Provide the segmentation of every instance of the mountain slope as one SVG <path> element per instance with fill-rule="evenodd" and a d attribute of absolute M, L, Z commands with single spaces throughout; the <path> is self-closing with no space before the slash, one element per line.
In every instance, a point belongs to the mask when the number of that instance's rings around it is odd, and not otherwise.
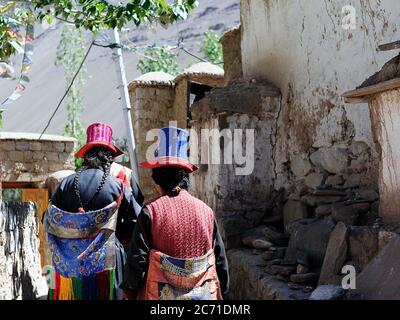
<path fill-rule="evenodd" d="M 62 70 L 54 66 L 56 50 L 61 34 L 62 24 L 58 24 L 54 28 L 37 32 L 35 43 L 34 62 L 29 74 L 31 82 L 22 97 L 13 104 L 5 107 L 6 110 L 3 115 L 4 125 L 3 131 L 41 132 L 65 91 L 66 86 Z M 224 0 L 220 1 L 208 0 L 200 0 L 199 6 L 188 20 L 171 26 L 166 30 L 160 27 L 155 27 L 153 32 L 150 28 L 144 26 L 134 28 L 120 37 L 125 42 L 127 38 L 137 46 L 150 45 L 154 43 L 158 45 L 166 44 L 176 44 L 179 39 L 183 39 L 185 47 L 198 55 L 203 39 L 203 33 L 209 28 L 213 29 L 220 35 L 240 22 L 239 0 Z M 86 68 L 90 77 L 83 91 L 85 105 L 86 109 L 83 120 L 85 126 L 93 122 L 100 121 L 108 123 L 113 126 L 115 138 L 122 138 L 126 136 L 123 115 L 119 99 L 116 69 L 112 59 L 112 52 L 109 48 L 93 47 L 86 63 Z M 125 64 L 128 83 L 141 74 L 135 69 L 140 55 L 124 51 Z M 65 104 L 63 104 L 52 121 L 47 133 L 60 134 L 63 128 L 66 117 Z M 0 79 L 0 100 L 5 99 L 13 91 L 16 81 Z M 178 58 L 181 69 L 185 68 L 189 63 L 197 60 L 180 51 Z M 87 36 L 88 44 L 91 40 L 92 36 L 88 32 Z M 18 66 L 14 68 L 18 77 Z"/>

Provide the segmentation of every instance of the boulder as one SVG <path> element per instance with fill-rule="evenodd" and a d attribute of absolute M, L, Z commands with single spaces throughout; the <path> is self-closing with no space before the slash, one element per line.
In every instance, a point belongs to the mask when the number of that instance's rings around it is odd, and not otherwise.
<path fill-rule="evenodd" d="M 342 222 L 346 225 L 353 225 L 357 219 L 359 215 L 359 214 L 356 209 L 355 209 L 351 206 L 338 205 L 334 205 L 332 208 L 332 218 L 337 222 Z"/>
<path fill-rule="evenodd" d="M 310 173 L 310 174 L 306 176 L 304 184 L 305 183 L 309 188 L 314 189 L 315 189 L 320 186 L 324 182 L 324 178 L 323 174 L 319 173 Z"/>
<path fill-rule="evenodd" d="M 400 237 L 396 235 L 375 257 L 357 277 L 357 285 L 356 292 L 362 299 L 371 300 L 400 300 L 400 294 L 399 288 L 400 278 Z"/>
<path fill-rule="evenodd" d="M 316 288 L 312 293 L 309 299 L 310 300 L 340 300 L 344 297 L 345 293 L 345 291 L 341 286 L 335 285 L 321 285 Z"/>
<path fill-rule="evenodd" d="M 381 230 L 383 231 L 379 231 L 378 240 L 378 250 L 381 251 L 391 240 L 397 236 L 397 234 L 393 232 L 389 231 Z"/>
<path fill-rule="evenodd" d="M 303 274 L 292 274 L 290 277 L 290 281 L 294 283 L 301 284 L 307 284 L 317 282 L 318 278 L 319 275 L 316 273 L 305 273 Z"/>
<path fill-rule="evenodd" d="M 309 267 L 301 264 L 298 264 L 296 271 L 297 274 L 304 274 L 309 273 Z"/>
<path fill-rule="evenodd" d="M 287 232 L 289 224 L 294 221 L 296 220 L 303 219 L 307 218 L 308 214 L 307 208 L 305 204 L 302 202 L 298 201 L 288 200 L 284 206 L 283 211 L 283 216 L 285 231 Z"/>
<path fill-rule="evenodd" d="M 317 218 L 322 218 L 331 214 L 332 210 L 332 205 L 330 204 L 326 205 L 322 205 L 318 207 L 315 209 L 315 213 Z"/>
<path fill-rule="evenodd" d="M 358 272 L 364 269 L 366 266 L 373 258 L 378 252 L 379 244 L 379 232 L 370 227 L 365 226 L 359 227 L 352 226 L 349 230 L 349 255 L 351 259 L 355 262 L 355 267 Z"/>
<path fill-rule="evenodd" d="M 335 228 L 335 222 L 329 217 L 319 220 L 312 220 L 300 221 L 293 224 L 293 226 L 288 248 L 285 256 L 285 260 L 293 262 L 297 265 L 298 261 L 298 255 L 307 254 L 309 261 L 312 266 L 320 267 L 323 262 L 326 250 L 332 230 Z"/>
<path fill-rule="evenodd" d="M 262 239 L 257 239 L 252 241 L 252 247 L 256 249 L 263 250 L 267 250 L 274 245 L 270 242 Z"/>
<path fill-rule="evenodd" d="M 242 242 L 245 246 L 250 247 L 252 247 L 252 242 L 257 239 L 263 238 L 264 237 L 263 232 L 263 228 L 264 230 L 265 226 L 259 226 L 259 227 L 248 230 L 241 235 Z"/>
<path fill-rule="evenodd" d="M 369 148 L 369 147 L 365 142 L 361 141 L 353 141 L 350 147 L 350 150 L 353 155 L 357 157 L 361 156 L 367 152 L 368 152 Z"/>
<path fill-rule="evenodd" d="M 355 188 L 360 186 L 361 182 L 361 175 L 359 174 L 352 174 L 347 177 L 346 176 L 346 181 L 343 187 L 347 189 L 350 188 Z"/>
<path fill-rule="evenodd" d="M 362 200 L 364 200 L 368 202 L 374 202 L 379 199 L 379 196 L 377 192 L 373 190 L 358 190 L 356 193 L 356 198 Z"/>
<path fill-rule="evenodd" d="M 263 229 L 263 233 L 266 239 L 267 240 L 277 245 L 282 246 L 286 246 L 288 242 L 288 237 L 284 234 L 276 230 L 275 228 L 271 227 L 267 227 Z"/>
<path fill-rule="evenodd" d="M 336 226 L 332 233 L 331 233 L 324 260 L 319 281 L 319 285 L 328 284 L 338 284 L 339 277 L 338 276 L 346 259 L 347 255 L 347 237 L 348 231 L 347 227 L 343 222 L 339 222 Z"/>
<path fill-rule="evenodd" d="M 340 196 L 318 196 L 310 194 L 309 194 L 302 197 L 302 202 L 306 203 L 307 205 L 311 207 L 315 207 L 326 204 L 330 204 L 342 201 L 344 200 L 344 197 Z"/>
<path fill-rule="evenodd" d="M 336 186 L 343 185 L 344 181 L 343 176 L 339 175 L 333 175 L 335 176 L 331 176 L 327 177 L 327 178 L 325 182 L 327 185 Z"/>
<path fill-rule="evenodd" d="M 311 162 L 316 166 L 329 172 L 329 173 L 336 174 L 342 173 L 346 171 L 348 166 L 348 152 L 346 147 L 342 146 L 335 146 L 328 148 L 321 148 L 310 156 Z"/>

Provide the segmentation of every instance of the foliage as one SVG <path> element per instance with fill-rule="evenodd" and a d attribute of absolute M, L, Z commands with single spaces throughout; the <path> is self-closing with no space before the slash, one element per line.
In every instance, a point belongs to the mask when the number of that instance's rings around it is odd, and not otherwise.
<path fill-rule="evenodd" d="M 86 52 L 85 42 L 82 29 L 78 29 L 71 25 L 66 24 L 63 28 L 60 42 L 57 48 L 56 66 L 63 68 L 67 86 L 70 84 L 84 57 Z M 82 88 L 86 83 L 87 73 L 83 67 L 78 74 L 67 96 L 67 105 L 66 107 L 68 112 L 67 119 L 63 132 L 64 135 L 75 137 L 78 141 L 76 148 L 77 149 L 81 148 L 85 142 L 85 131 L 81 120 L 81 116 L 84 110 L 83 99 L 81 92 Z M 77 159 L 76 164 L 79 167 L 81 161 Z"/>
<path fill-rule="evenodd" d="M 158 47 L 154 46 L 148 48 L 145 52 L 145 57 L 140 59 L 137 65 L 137 69 L 143 74 L 149 72 L 162 71 L 172 75 L 177 75 L 179 68 L 177 61 L 176 56 L 173 52 L 171 52 L 167 46 Z"/>
<path fill-rule="evenodd" d="M 21 0 L 17 1 L 9 1 L 6 5 L 0 6 L 0 13 L 2 17 L 4 13 L 10 13 L 18 3 L 18 8 L 24 8 L 24 6 L 31 6 L 35 11 L 37 17 L 40 21 L 53 19 L 52 17 L 72 23 L 78 28 L 83 28 L 95 32 L 104 29 L 111 29 L 116 28 L 120 29 L 129 22 L 133 22 L 137 26 L 143 23 L 150 22 L 158 22 L 163 25 L 167 25 L 178 20 L 186 19 L 191 10 L 195 8 L 198 4 L 197 0 L 130 0 L 128 3 L 115 5 L 103 0 Z M 12 22 L 8 19 L 0 19 L 0 30 L 9 30 L 12 26 Z M 4 47 L 8 47 L 9 43 L 9 39 L 4 34 L 0 41 L 0 46 Z M 14 53 L 7 50 L 4 54 L 6 58 Z"/>
<path fill-rule="evenodd" d="M 219 37 L 216 32 L 210 29 L 204 33 L 203 49 L 203 53 L 204 53 L 207 59 L 207 60 L 214 64 L 221 64 L 223 61 L 223 50 L 222 46 L 219 41 Z"/>

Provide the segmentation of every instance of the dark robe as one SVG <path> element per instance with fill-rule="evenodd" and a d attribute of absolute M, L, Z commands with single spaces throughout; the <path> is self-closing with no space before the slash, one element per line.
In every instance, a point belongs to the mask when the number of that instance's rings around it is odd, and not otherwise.
<path fill-rule="evenodd" d="M 137 183 L 132 175 L 131 184 L 132 190 L 128 187 L 124 186 L 124 192 L 119 209 L 116 231 L 116 236 L 122 244 L 127 245 L 132 236 L 135 226 L 137 218 L 141 210 L 144 198 L 140 189 Z M 53 205 L 65 211 L 72 212 L 77 212 L 80 206 L 78 198 L 74 190 L 74 181 L 75 173 L 64 179 L 59 186 L 52 198 Z M 118 199 L 121 194 L 122 186 L 121 181 L 114 177 L 108 176 L 102 189 L 92 201 L 85 207 L 85 211 L 94 211 L 105 207 Z M 101 181 L 104 171 L 100 168 L 84 170 L 81 174 L 79 181 L 79 189 L 81 199 L 84 205 L 95 193 L 97 188 Z"/>

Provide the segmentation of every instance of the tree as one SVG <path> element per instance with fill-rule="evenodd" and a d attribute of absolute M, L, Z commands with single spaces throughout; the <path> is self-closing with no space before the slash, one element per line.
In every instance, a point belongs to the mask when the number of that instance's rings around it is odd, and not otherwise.
<path fill-rule="evenodd" d="M 66 24 L 63 28 L 60 42 L 57 48 L 57 52 L 55 65 L 63 68 L 67 86 L 69 86 L 85 55 L 86 48 L 85 45 L 85 40 L 83 36 L 83 30 L 76 28 L 72 25 Z M 84 110 L 83 99 L 81 92 L 82 88 L 86 83 L 87 73 L 84 66 L 79 72 L 67 96 L 67 105 L 66 107 L 68 112 L 67 119 L 63 132 L 63 134 L 76 138 L 78 142 L 76 146 L 76 151 L 85 144 L 85 131 L 81 120 L 81 116 Z M 81 165 L 81 161 L 76 161 L 77 168 Z"/>
<path fill-rule="evenodd" d="M 158 22 L 163 25 L 167 25 L 176 21 L 186 19 L 188 15 L 198 4 L 197 0 L 130 0 L 128 3 L 115 5 L 102 0 L 64 0 L 60 1 L 46 0 L 20 0 L 16 1 L 9 1 L 6 5 L 0 6 L 0 15 L 6 19 L 0 19 L 0 30 L 7 30 L 12 29 L 13 20 L 10 14 L 17 8 L 31 7 L 34 11 L 39 21 L 53 17 L 73 24 L 78 28 L 83 28 L 91 31 L 95 33 L 100 30 L 117 28 L 120 29 L 129 22 L 133 22 L 137 26 L 145 22 Z M 0 46 L 4 47 L 8 46 L 10 40 L 6 37 L 0 38 Z M 7 50 L 4 54 L 6 58 L 14 53 Z"/>
<path fill-rule="evenodd" d="M 219 64 L 223 63 L 223 50 L 222 46 L 219 41 L 219 37 L 216 32 L 210 29 L 204 33 L 203 50 L 203 52 L 208 60 L 212 63 L 215 64 Z"/>
<path fill-rule="evenodd" d="M 177 75 L 179 67 L 176 59 L 176 55 L 172 52 L 171 52 L 167 46 L 158 47 L 154 46 L 148 48 L 145 52 L 145 57 L 140 59 L 137 65 L 137 69 L 143 74 L 149 72 L 162 71 L 172 75 Z"/>

